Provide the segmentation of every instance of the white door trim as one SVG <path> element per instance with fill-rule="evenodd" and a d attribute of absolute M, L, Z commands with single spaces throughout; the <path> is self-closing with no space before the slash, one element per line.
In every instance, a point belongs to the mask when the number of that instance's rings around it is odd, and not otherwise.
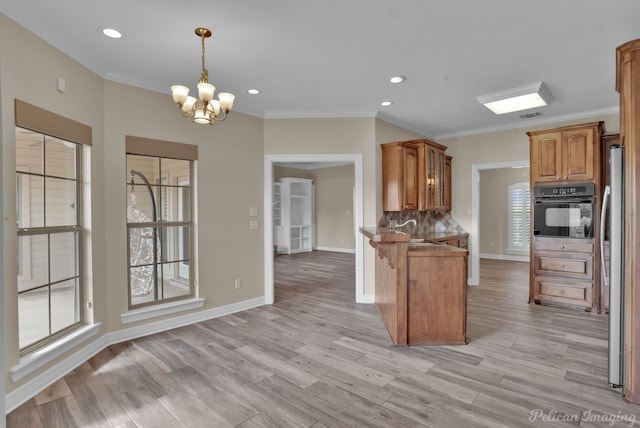
<path fill-rule="evenodd" d="M 362 154 L 274 154 L 265 156 L 264 171 L 264 232 L 265 300 L 265 304 L 273 304 L 274 300 L 273 243 L 272 195 L 273 169 L 274 163 L 281 162 L 311 162 L 316 163 L 347 162 L 354 165 L 355 200 L 353 209 L 355 228 L 354 232 L 355 240 L 355 302 L 360 303 L 365 303 L 363 280 L 363 239 L 358 229 L 363 226 L 363 167 Z"/>

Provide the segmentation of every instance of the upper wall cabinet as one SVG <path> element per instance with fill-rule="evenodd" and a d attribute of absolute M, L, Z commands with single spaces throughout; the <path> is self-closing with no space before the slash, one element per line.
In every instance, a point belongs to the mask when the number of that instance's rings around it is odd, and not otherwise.
<path fill-rule="evenodd" d="M 410 144 L 400 143 L 392 143 L 382 145 L 382 149 L 383 211 L 417 210 L 419 196 L 418 183 L 419 179 L 418 174 L 418 155 L 417 148 Z"/>
<path fill-rule="evenodd" d="M 445 155 L 446 147 L 425 139 L 382 144 L 382 175 L 383 211 L 425 210 L 451 210 L 451 158 Z"/>
<path fill-rule="evenodd" d="M 596 122 L 587 124 L 527 133 L 530 139 L 531 173 L 532 182 L 583 181 L 597 181 L 599 168 L 599 154 L 600 140 L 603 130 L 603 122 Z"/>

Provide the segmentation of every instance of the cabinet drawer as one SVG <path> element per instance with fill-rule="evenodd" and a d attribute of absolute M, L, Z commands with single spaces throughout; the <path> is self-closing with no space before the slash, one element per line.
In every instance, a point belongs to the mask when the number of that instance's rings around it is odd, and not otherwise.
<path fill-rule="evenodd" d="M 588 279 L 592 279 L 593 275 L 592 261 L 593 257 L 589 255 L 577 254 L 567 254 L 562 257 L 552 254 L 542 254 L 536 253 L 534 256 L 534 271 L 536 275 L 557 275 L 571 278 Z"/>
<path fill-rule="evenodd" d="M 536 251 L 558 251 L 569 252 L 592 253 L 594 248 L 593 240 L 569 240 L 549 238 L 536 238 L 534 243 Z"/>
<path fill-rule="evenodd" d="M 592 307 L 592 290 L 593 286 L 591 282 L 570 281 L 566 281 L 556 278 L 537 277 L 535 281 L 534 286 L 534 298 L 537 303 L 547 303 L 561 305 L 580 306 L 589 309 Z"/>

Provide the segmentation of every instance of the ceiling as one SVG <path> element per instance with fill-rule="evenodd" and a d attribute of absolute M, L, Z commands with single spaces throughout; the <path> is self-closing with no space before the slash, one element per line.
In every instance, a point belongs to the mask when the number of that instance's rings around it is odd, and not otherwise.
<path fill-rule="evenodd" d="M 528 1 L 500 0 L 266 0 L 188 0 L 0 0 L 0 11 L 104 78 L 167 94 L 170 103 L 170 85 L 183 84 L 194 90 L 200 74 L 201 45 L 193 30 L 200 25 L 210 28 L 214 34 L 206 43 L 206 62 L 210 80 L 220 92 L 233 92 L 236 96 L 234 110 L 263 118 L 378 117 L 435 139 L 617 112 L 619 99 L 615 89 L 615 47 L 640 36 L 640 0 L 544 0 Z M 543 114 L 537 119 L 520 119 L 521 112 L 497 116 L 476 101 L 478 96 L 531 84 L 543 80 L 555 98 L 548 106 L 532 110 Z M 124 34 L 120 40 L 107 39 L 97 29 L 111 26 Z M 402 84 L 388 83 L 392 75 L 404 75 L 408 79 Z M 260 95 L 248 95 L 250 87 L 261 89 Z M 394 102 L 390 107 L 379 106 L 384 99 Z"/>

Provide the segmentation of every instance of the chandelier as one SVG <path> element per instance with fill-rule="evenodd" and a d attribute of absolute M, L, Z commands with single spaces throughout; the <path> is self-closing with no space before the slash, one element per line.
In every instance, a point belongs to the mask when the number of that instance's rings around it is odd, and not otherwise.
<path fill-rule="evenodd" d="M 208 124 L 212 125 L 217 121 L 221 121 L 225 119 L 232 108 L 235 96 L 230 93 L 218 93 L 218 99 L 214 99 L 215 86 L 208 82 L 208 72 L 205 66 L 205 38 L 211 37 L 212 33 L 208 28 L 199 27 L 195 29 L 195 34 L 201 38 L 202 50 L 202 71 L 200 79 L 197 85 L 198 91 L 198 98 L 188 95 L 189 91 L 188 87 L 180 85 L 175 85 L 171 86 L 172 96 L 179 109 L 183 116 L 189 120 L 199 124 Z"/>

